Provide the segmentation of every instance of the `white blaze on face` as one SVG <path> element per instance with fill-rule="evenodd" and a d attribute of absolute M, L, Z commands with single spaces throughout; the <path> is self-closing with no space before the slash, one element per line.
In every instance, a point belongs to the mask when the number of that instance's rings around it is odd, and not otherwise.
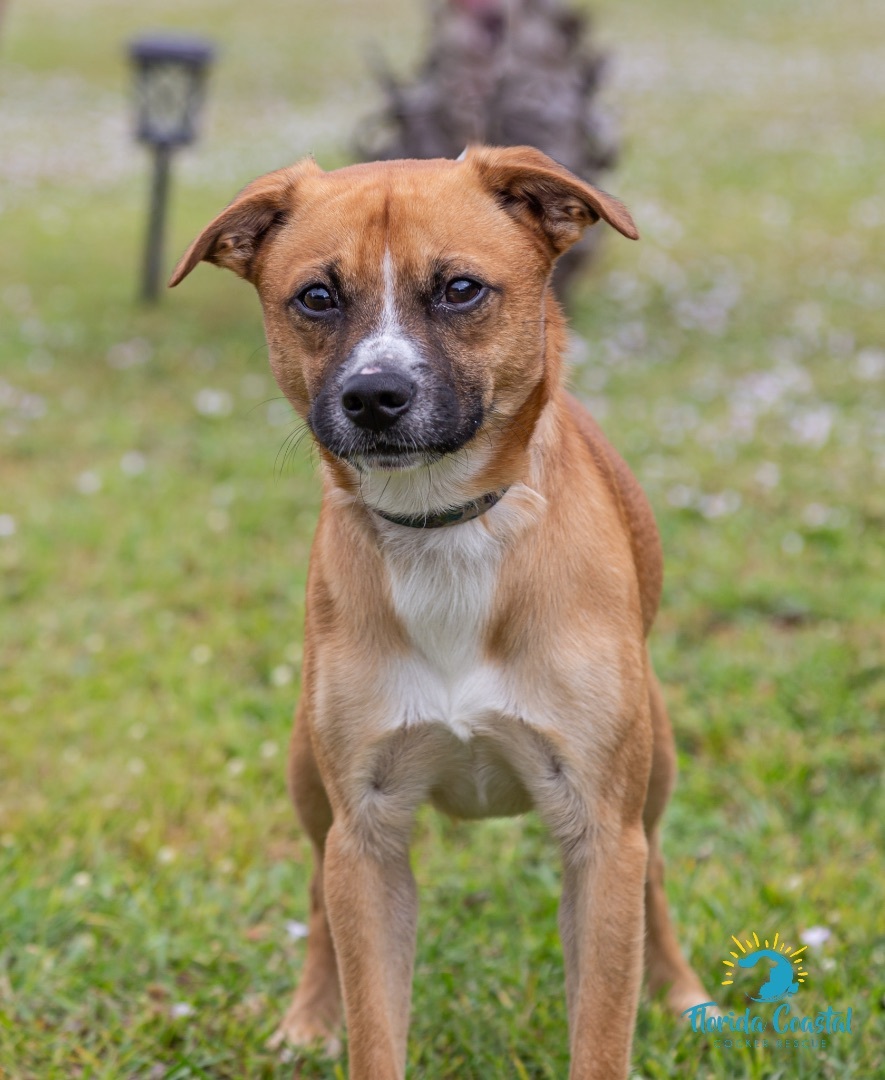
<path fill-rule="evenodd" d="M 383 287 L 384 291 L 383 298 L 382 320 L 379 332 L 382 336 L 386 334 L 395 335 L 400 331 L 395 304 L 395 276 L 393 262 L 389 248 L 385 248 L 382 264 Z"/>
<path fill-rule="evenodd" d="M 414 341 L 407 336 L 402 327 L 397 310 L 395 293 L 396 279 L 395 265 L 389 249 L 385 249 L 381 266 L 382 305 L 379 320 L 375 327 L 356 347 L 344 373 L 345 378 L 353 374 L 375 374 L 386 368 L 408 373 L 421 361 L 420 353 Z"/>

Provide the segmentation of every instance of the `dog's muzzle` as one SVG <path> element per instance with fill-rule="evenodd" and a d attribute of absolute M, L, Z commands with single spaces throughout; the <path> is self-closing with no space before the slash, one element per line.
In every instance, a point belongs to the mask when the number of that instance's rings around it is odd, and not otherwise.
<path fill-rule="evenodd" d="M 437 376 L 427 364 L 409 369 L 379 362 L 368 362 L 355 371 L 329 377 L 309 409 L 308 422 L 316 438 L 327 450 L 360 469 L 396 470 L 430 464 L 443 456 L 459 450 L 474 437 L 482 424 L 483 410 L 479 395 L 461 402 L 452 381 Z"/>

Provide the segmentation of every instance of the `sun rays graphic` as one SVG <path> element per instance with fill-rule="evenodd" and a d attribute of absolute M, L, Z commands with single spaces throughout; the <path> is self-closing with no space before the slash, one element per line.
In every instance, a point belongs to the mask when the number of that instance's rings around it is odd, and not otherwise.
<path fill-rule="evenodd" d="M 733 960 L 725 959 L 722 962 L 726 969 L 722 983 L 723 987 L 733 985 L 736 965 L 734 961 L 755 951 L 764 948 L 783 956 L 792 965 L 797 983 L 804 983 L 809 972 L 803 968 L 804 958 L 800 956 L 808 948 L 807 944 L 795 949 L 786 942 L 779 943 L 779 932 L 775 934 L 771 944 L 767 938 L 761 941 L 757 933 L 752 932 L 752 943 L 749 938 L 745 938 L 743 944 L 736 936 L 732 935 L 732 940 L 740 952 L 728 951 Z"/>

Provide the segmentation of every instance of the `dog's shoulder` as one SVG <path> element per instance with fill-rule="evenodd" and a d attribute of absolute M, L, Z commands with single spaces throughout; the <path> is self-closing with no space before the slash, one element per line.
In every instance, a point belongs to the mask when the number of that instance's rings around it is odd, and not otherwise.
<path fill-rule="evenodd" d="M 582 404 L 570 393 L 566 398 L 569 413 L 589 451 L 603 481 L 616 504 L 628 533 L 639 585 L 644 627 L 647 634 L 659 607 L 663 577 L 663 559 L 660 538 L 652 508 L 644 491 L 624 460 L 607 439 L 596 421 Z"/>

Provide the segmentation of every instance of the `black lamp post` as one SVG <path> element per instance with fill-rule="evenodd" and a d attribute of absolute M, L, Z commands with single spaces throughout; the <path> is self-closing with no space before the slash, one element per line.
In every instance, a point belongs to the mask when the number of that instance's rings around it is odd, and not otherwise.
<path fill-rule="evenodd" d="M 158 299 L 162 267 L 162 247 L 171 155 L 175 148 L 189 144 L 195 139 L 198 114 L 202 105 L 206 72 L 215 52 L 208 42 L 189 37 L 164 35 L 139 38 L 130 44 L 130 58 L 135 68 L 136 138 L 154 150 L 154 169 L 143 270 L 141 295 L 145 301 L 154 302 Z"/>

